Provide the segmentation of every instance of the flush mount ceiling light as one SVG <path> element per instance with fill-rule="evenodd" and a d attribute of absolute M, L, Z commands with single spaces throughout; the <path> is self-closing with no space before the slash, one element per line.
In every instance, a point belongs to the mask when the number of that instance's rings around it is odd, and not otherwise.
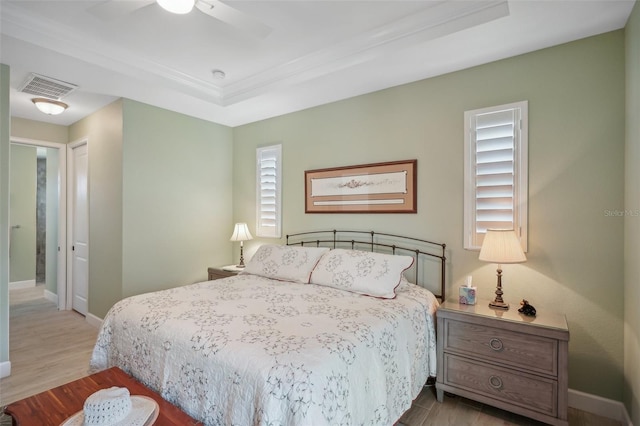
<path fill-rule="evenodd" d="M 172 13 L 177 14 L 186 14 L 190 12 L 193 8 L 196 0 L 156 0 L 157 3 L 164 9 Z"/>
<path fill-rule="evenodd" d="M 39 110 L 44 113 L 50 115 L 56 115 L 60 114 L 65 111 L 68 107 L 68 105 L 62 102 L 50 99 L 44 98 L 33 98 L 32 101 Z"/>

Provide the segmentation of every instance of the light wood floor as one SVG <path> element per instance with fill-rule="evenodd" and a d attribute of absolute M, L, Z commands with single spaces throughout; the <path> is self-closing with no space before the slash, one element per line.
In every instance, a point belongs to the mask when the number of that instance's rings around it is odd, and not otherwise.
<path fill-rule="evenodd" d="M 73 311 L 59 311 L 54 303 L 44 298 L 44 287 L 40 285 L 32 288 L 11 290 L 9 294 L 10 304 L 10 339 L 9 344 L 11 367 L 11 375 L 0 380 L 0 407 L 12 402 L 77 379 L 87 375 L 90 356 L 97 337 L 97 328 L 88 324 L 83 316 Z"/>
<path fill-rule="evenodd" d="M 35 289 L 11 290 L 10 295 L 10 359 L 12 363 L 12 376 L 0 380 L 0 407 L 12 402 L 87 375 L 90 356 L 97 334 L 97 329 L 87 323 L 82 315 L 69 311 L 58 311 L 53 303 L 43 298 L 42 286 Z M 443 403 L 437 403 L 434 388 L 425 388 L 413 404 L 410 410 L 405 413 L 398 424 L 408 426 L 492 426 L 496 425 L 507 426 L 516 425 L 537 426 L 541 423 L 466 399 L 447 395 Z M 568 413 L 570 426 L 622 426 L 619 422 L 571 408 Z M 4 423 L 0 414 L 0 426 Z"/>

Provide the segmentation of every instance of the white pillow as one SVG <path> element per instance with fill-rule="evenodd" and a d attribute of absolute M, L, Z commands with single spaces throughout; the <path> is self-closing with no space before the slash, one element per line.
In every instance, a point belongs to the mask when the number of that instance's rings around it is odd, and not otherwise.
<path fill-rule="evenodd" d="M 268 245 L 261 245 L 246 266 L 242 272 L 274 279 L 291 281 L 301 283 L 309 283 L 311 273 L 320 258 L 330 248 L 322 247 L 311 247 L 276 245 Z"/>
<path fill-rule="evenodd" d="M 335 249 L 323 255 L 313 272 L 311 278 L 311 283 L 336 288 L 361 294 L 383 298 L 395 298 L 394 290 L 399 285 L 403 272 L 413 264 L 413 257 L 369 252 L 355 250 Z"/>

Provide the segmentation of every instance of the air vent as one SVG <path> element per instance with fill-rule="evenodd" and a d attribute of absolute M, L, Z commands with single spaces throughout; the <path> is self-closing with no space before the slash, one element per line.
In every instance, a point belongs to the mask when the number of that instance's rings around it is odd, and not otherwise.
<path fill-rule="evenodd" d="M 33 73 L 31 73 L 19 91 L 30 94 L 51 99 L 60 99 L 72 92 L 78 87 L 76 85 L 44 76 Z"/>

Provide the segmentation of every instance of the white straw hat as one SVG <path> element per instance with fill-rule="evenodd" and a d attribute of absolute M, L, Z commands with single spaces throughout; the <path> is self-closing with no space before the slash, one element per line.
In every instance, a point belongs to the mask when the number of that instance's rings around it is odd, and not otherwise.
<path fill-rule="evenodd" d="M 144 426 L 151 423 L 149 421 L 154 413 L 157 418 L 158 405 L 154 400 L 145 396 L 131 396 L 127 388 L 119 387 L 112 387 L 107 389 L 103 389 L 96 392 L 88 397 L 85 402 L 83 411 L 78 412 L 64 422 L 62 426 Z"/>

